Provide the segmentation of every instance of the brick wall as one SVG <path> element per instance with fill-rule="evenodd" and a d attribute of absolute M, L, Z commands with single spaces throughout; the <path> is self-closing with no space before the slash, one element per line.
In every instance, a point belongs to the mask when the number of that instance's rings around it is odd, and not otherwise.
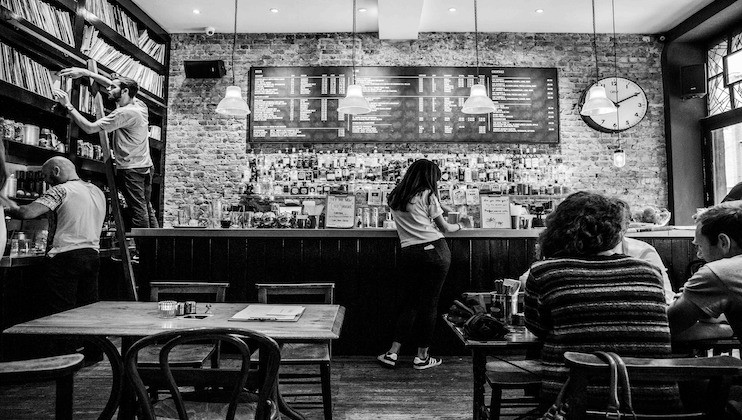
<path fill-rule="evenodd" d="M 559 78 L 561 153 L 571 170 L 570 183 L 574 190 L 586 189 L 624 198 L 634 207 L 646 205 L 667 206 L 668 194 L 665 146 L 663 96 L 660 57 L 662 46 L 654 37 L 637 35 L 618 35 L 618 75 L 634 80 L 645 90 L 649 103 L 647 115 L 639 125 L 621 134 L 621 144 L 627 155 L 627 164 L 623 169 L 612 166 L 612 152 L 617 142 L 617 136 L 598 132 L 587 127 L 581 119 L 577 104 L 582 91 L 596 79 L 590 34 L 558 34 L 495 33 L 480 35 L 480 66 L 557 67 Z M 232 81 L 230 64 L 232 35 L 174 34 L 172 40 L 168 112 L 164 219 L 171 222 L 176 209 L 189 197 L 197 201 L 222 196 L 233 198 L 246 158 L 246 122 L 222 117 L 215 113 L 216 106 Z M 351 66 L 352 38 L 349 34 L 238 34 L 235 61 L 236 84 L 246 93 L 250 66 Z M 475 66 L 473 34 L 421 33 L 418 41 L 392 42 L 379 40 L 375 34 L 361 34 L 356 44 L 357 66 Z M 224 59 L 228 75 L 220 79 L 185 79 L 183 60 Z M 613 45 L 609 35 L 598 35 L 600 77 L 614 76 Z M 492 150 L 490 145 L 457 144 L 445 148 L 460 150 Z M 343 147 L 338 145 L 320 146 L 318 150 Z M 414 145 L 423 150 L 440 146 Z"/>

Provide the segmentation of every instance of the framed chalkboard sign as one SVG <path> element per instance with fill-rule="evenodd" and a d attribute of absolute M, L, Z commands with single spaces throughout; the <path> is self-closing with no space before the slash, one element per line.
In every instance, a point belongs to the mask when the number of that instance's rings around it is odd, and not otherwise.
<path fill-rule="evenodd" d="M 476 68 L 462 67 L 357 67 L 357 83 L 361 84 L 373 111 L 363 115 L 346 115 L 337 111 L 339 99 L 345 96 L 345 90 L 351 79 L 352 67 L 252 67 L 250 71 L 250 107 L 248 141 L 258 143 L 292 142 L 297 143 L 372 142 L 454 142 L 554 144 L 559 142 L 559 118 L 557 68 L 537 68 L 481 67 L 478 78 Z M 477 79 L 485 84 L 496 107 L 496 112 L 483 115 L 468 115 L 460 112 L 471 88 Z"/>

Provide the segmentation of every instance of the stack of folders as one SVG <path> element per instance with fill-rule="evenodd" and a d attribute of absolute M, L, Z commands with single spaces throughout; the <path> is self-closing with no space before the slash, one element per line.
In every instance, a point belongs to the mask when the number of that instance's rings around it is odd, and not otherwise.
<path fill-rule="evenodd" d="M 251 304 L 228 320 L 231 321 L 295 321 L 299 319 L 305 310 L 305 306 L 289 305 Z"/>

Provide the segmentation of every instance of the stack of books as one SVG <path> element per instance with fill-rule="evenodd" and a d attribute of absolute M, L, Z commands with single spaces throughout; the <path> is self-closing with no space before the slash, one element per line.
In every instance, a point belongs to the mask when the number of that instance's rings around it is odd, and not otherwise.
<path fill-rule="evenodd" d="M 17 14 L 41 29 L 63 42 L 74 47 L 74 42 L 72 24 L 72 19 L 70 13 L 56 8 L 45 2 L 36 0 L 0 0 L 0 5 Z"/>
<path fill-rule="evenodd" d="M 52 87 L 53 82 L 50 70 L 7 45 L 0 43 L 0 75 L 0 79 L 33 92 L 53 100 Z"/>

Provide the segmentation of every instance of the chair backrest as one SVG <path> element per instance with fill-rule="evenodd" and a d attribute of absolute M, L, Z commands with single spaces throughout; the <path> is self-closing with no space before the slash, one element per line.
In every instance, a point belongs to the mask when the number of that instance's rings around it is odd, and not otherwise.
<path fill-rule="evenodd" d="M 716 356 L 714 357 L 688 358 L 667 358 L 669 359 L 623 357 L 630 379 L 639 379 L 643 382 L 682 382 L 706 379 L 711 380 L 707 390 L 707 395 L 704 401 L 706 411 L 702 413 L 675 414 L 653 418 L 709 418 L 720 418 L 723 413 L 732 378 L 742 373 L 742 360 L 728 356 Z M 578 383 L 582 379 L 597 378 L 608 378 L 609 374 L 608 364 L 594 354 L 590 354 L 574 352 L 565 352 L 564 357 L 567 365 L 570 369 L 570 378 L 574 378 Z"/>
<path fill-rule="evenodd" d="M 272 297 L 280 296 L 283 303 L 292 303 L 291 300 L 296 298 L 310 296 L 319 296 L 322 301 L 317 303 L 334 304 L 334 283 L 292 283 L 272 284 L 262 283 L 256 285 L 258 292 L 258 302 L 266 304 L 271 302 Z M 295 303 L 306 303 L 304 302 L 292 302 Z"/>
<path fill-rule="evenodd" d="M 194 282 L 180 281 L 174 282 L 168 281 L 150 281 L 150 301 L 155 302 L 161 300 L 161 295 L 179 296 L 190 295 L 197 295 L 200 301 L 206 301 L 202 296 L 215 296 L 212 298 L 207 298 L 208 301 L 221 303 L 225 301 L 226 290 L 229 286 L 229 283 Z"/>
<path fill-rule="evenodd" d="M 157 343 L 165 342 L 159 353 L 161 376 L 166 382 L 180 419 L 187 419 L 183 398 L 177 382 L 177 378 L 187 378 L 188 386 L 220 386 L 227 390 L 231 389 L 227 414 L 227 420 L 234 419 L 240 397 L 249 378 L 251 389 L 258 389 L 255 420 L 268 419 L 275 415 L 277 408 L 276 392 L 278 370 L 280 362 L 280 351 L 277 343 L 271 338 L 261 333 L 245 329 L 231 328 L 202 328 L 185 330 L 169 331 L 152 335 L 139 340 L 127 351 L 124 359 L 125 369 L 132 382 L 140 404 L 143 418 L 149 420 L 156 420 L 154 409 L 137 363 L 137 357 L 140 350 Z M 238 349 L 242 364 L 239 371 L 232 369 L 195 369 L 189 373 L 172 370 L 168 362 L 172 349 L 177 346 L 199 340 L 211 340 L 215 342 L 228 342 Z M 259 370 L 250 369 L 250 356 L 255 350 L 259 350 Z"/>

